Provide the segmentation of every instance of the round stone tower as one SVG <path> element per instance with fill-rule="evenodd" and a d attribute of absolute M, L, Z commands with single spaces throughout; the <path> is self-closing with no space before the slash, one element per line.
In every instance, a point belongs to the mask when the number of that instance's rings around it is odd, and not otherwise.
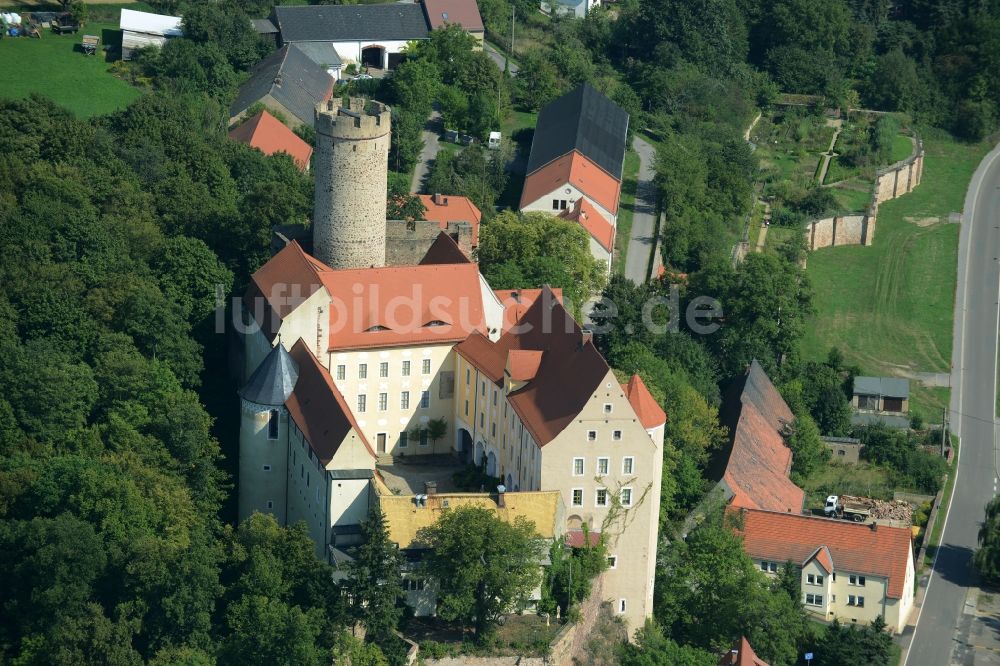
<path fill-rule="evenodd" d="M 338 98 L 317 105 L 315 112 L 316 145 L 314 166 L 315 190 L 313 225 L 313 253 L 319 260 L 335 269 L 378 267 L 385 266 L 387 176 L 390 139 L 390 108 L 384 104 L 359 98 L 351 98 L 347 107 Z"/>

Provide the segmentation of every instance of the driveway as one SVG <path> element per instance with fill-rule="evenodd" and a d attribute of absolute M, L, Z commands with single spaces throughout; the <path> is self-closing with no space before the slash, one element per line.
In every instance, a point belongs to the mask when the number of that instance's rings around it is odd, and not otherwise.
<path fill-rule="evenodd" d="M 631 232 L 626 255 L 624 275 L 638 285 L 648 281 L 649 262 L 656 244 L 656 188 L 653 181 L 655 149 L 636 134 L 633 138 L 633 146 L 638 154 L 640 163 Z"/>
<path fill-rule="evenodd" d="M 488 43 L 484 42 L 484 50 L 487 54 L 497 65 L 500 70 L 503 71 L 506 59 L 506 55 Z M 513 76 L 517 74 L 518 70 L 517 64 L 516 66 L 512 60 L 508 62 L 508 71 Z"/>
<path fill-rule="evenodd" d="M 977 579 L 970 562 L 986 503 L 997 493 L 996 421 L 995 416 L 997 363 L 998 301 L 1000 297 L 1000 146 L 988 155 L 973 177 L 966 198 L 960 238 L 955 312 L 950 419 L 952 430 L 961 437 L 956 483 L 941 541 L 905 661 L 905 666 L 941 666 L 949 664 L 1000 664 L 996 646 L 986 639 L 994 634 L 998 618 L 977 611 Z"/>
<path fill-rule="evenodd" d="M 436 158 L 440 146 L 439 141 L 439 130 L 441 122 L 441 116 L 437 110 L 433 110 L 422 132 L 423 146 L 418 162 L 415 167 L 411 183 L 410 192 L 415 194 L 421 192 L 426 177 L 430 169 L 431 164 Z"/>

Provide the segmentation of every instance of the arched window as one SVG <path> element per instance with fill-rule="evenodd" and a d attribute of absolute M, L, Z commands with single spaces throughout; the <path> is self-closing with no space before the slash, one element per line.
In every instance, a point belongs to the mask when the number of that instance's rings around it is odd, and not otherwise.
<path fill-rule="evenodd" d="M 277 440 L 279 432 L 279 410 L 274 409 L 269 411 L 268 432 L 268 440 Z"/>

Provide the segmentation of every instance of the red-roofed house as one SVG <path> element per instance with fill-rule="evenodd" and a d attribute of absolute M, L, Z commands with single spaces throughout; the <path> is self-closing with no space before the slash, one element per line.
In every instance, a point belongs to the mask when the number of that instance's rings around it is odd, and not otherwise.
<path fill-rule="evenodd" d="M 427 221 L 436 222 L 442 230 L 448 230 L 448 223 L 468 223 L 472 230 L 472 248 L 478 247 L 479 228 L 482 215 L 480 210 L 466 197 L 458 195 L 445 195 L 439 194 L 429 195 L 421 194 L 418 195 L 426 210 L 425 217 Z"/>
<path fill-rule="evenodd" d="M 838 519 L 756 510 L 740 510 L 737 524 L 747 553 L 762 570 L 775 575 L 785 563 L 790 561 L 802 570 L 802 602 L 806 610 L 825 620 L 838 619 L 867 624 L 880 615 L 895 632 L 902 632 L 912 609 L 914 593 L 914 566 L 910 529 L 873 524 L 864 525 Z"/>
<path fill-rule="evenodd" d="M 312 148 L 289 128 L 264 109 L 229 132 L 229 138 L 256 148 L 265 154 L 270 155 L 281 152 L 288 154 L 301 171 L 308 171 L 312 152 Z"/>
<path fill-rule="evenodd" d="M 723 655 L 719 662 L 719 666 L 770 666 L 757 656 L 749 642 L 745 636 L 741 636 L 735 643 L 728 653 Z"/>
<path fill-rule="evenodd" d="M 429 27 L 433 30 L 450 25 L 460 25 L 464 30 L 477 39 L 481 48 L 485 35 L 485 29 L 476 0 L 424 0 L 422 2 Z"/>

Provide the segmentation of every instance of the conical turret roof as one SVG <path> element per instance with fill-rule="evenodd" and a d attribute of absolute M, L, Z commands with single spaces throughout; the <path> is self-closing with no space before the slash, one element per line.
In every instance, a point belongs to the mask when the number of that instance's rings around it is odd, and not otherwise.
<path fill-rule="evenodd" d="M 251 376 L 246 384 L 239 392 L 240 396 L 247 401 L 266 406 L 282 406 L 291 394 L 298 378 L 299 370 L 298 365 L 280 341 L 265 358 Z"/>

